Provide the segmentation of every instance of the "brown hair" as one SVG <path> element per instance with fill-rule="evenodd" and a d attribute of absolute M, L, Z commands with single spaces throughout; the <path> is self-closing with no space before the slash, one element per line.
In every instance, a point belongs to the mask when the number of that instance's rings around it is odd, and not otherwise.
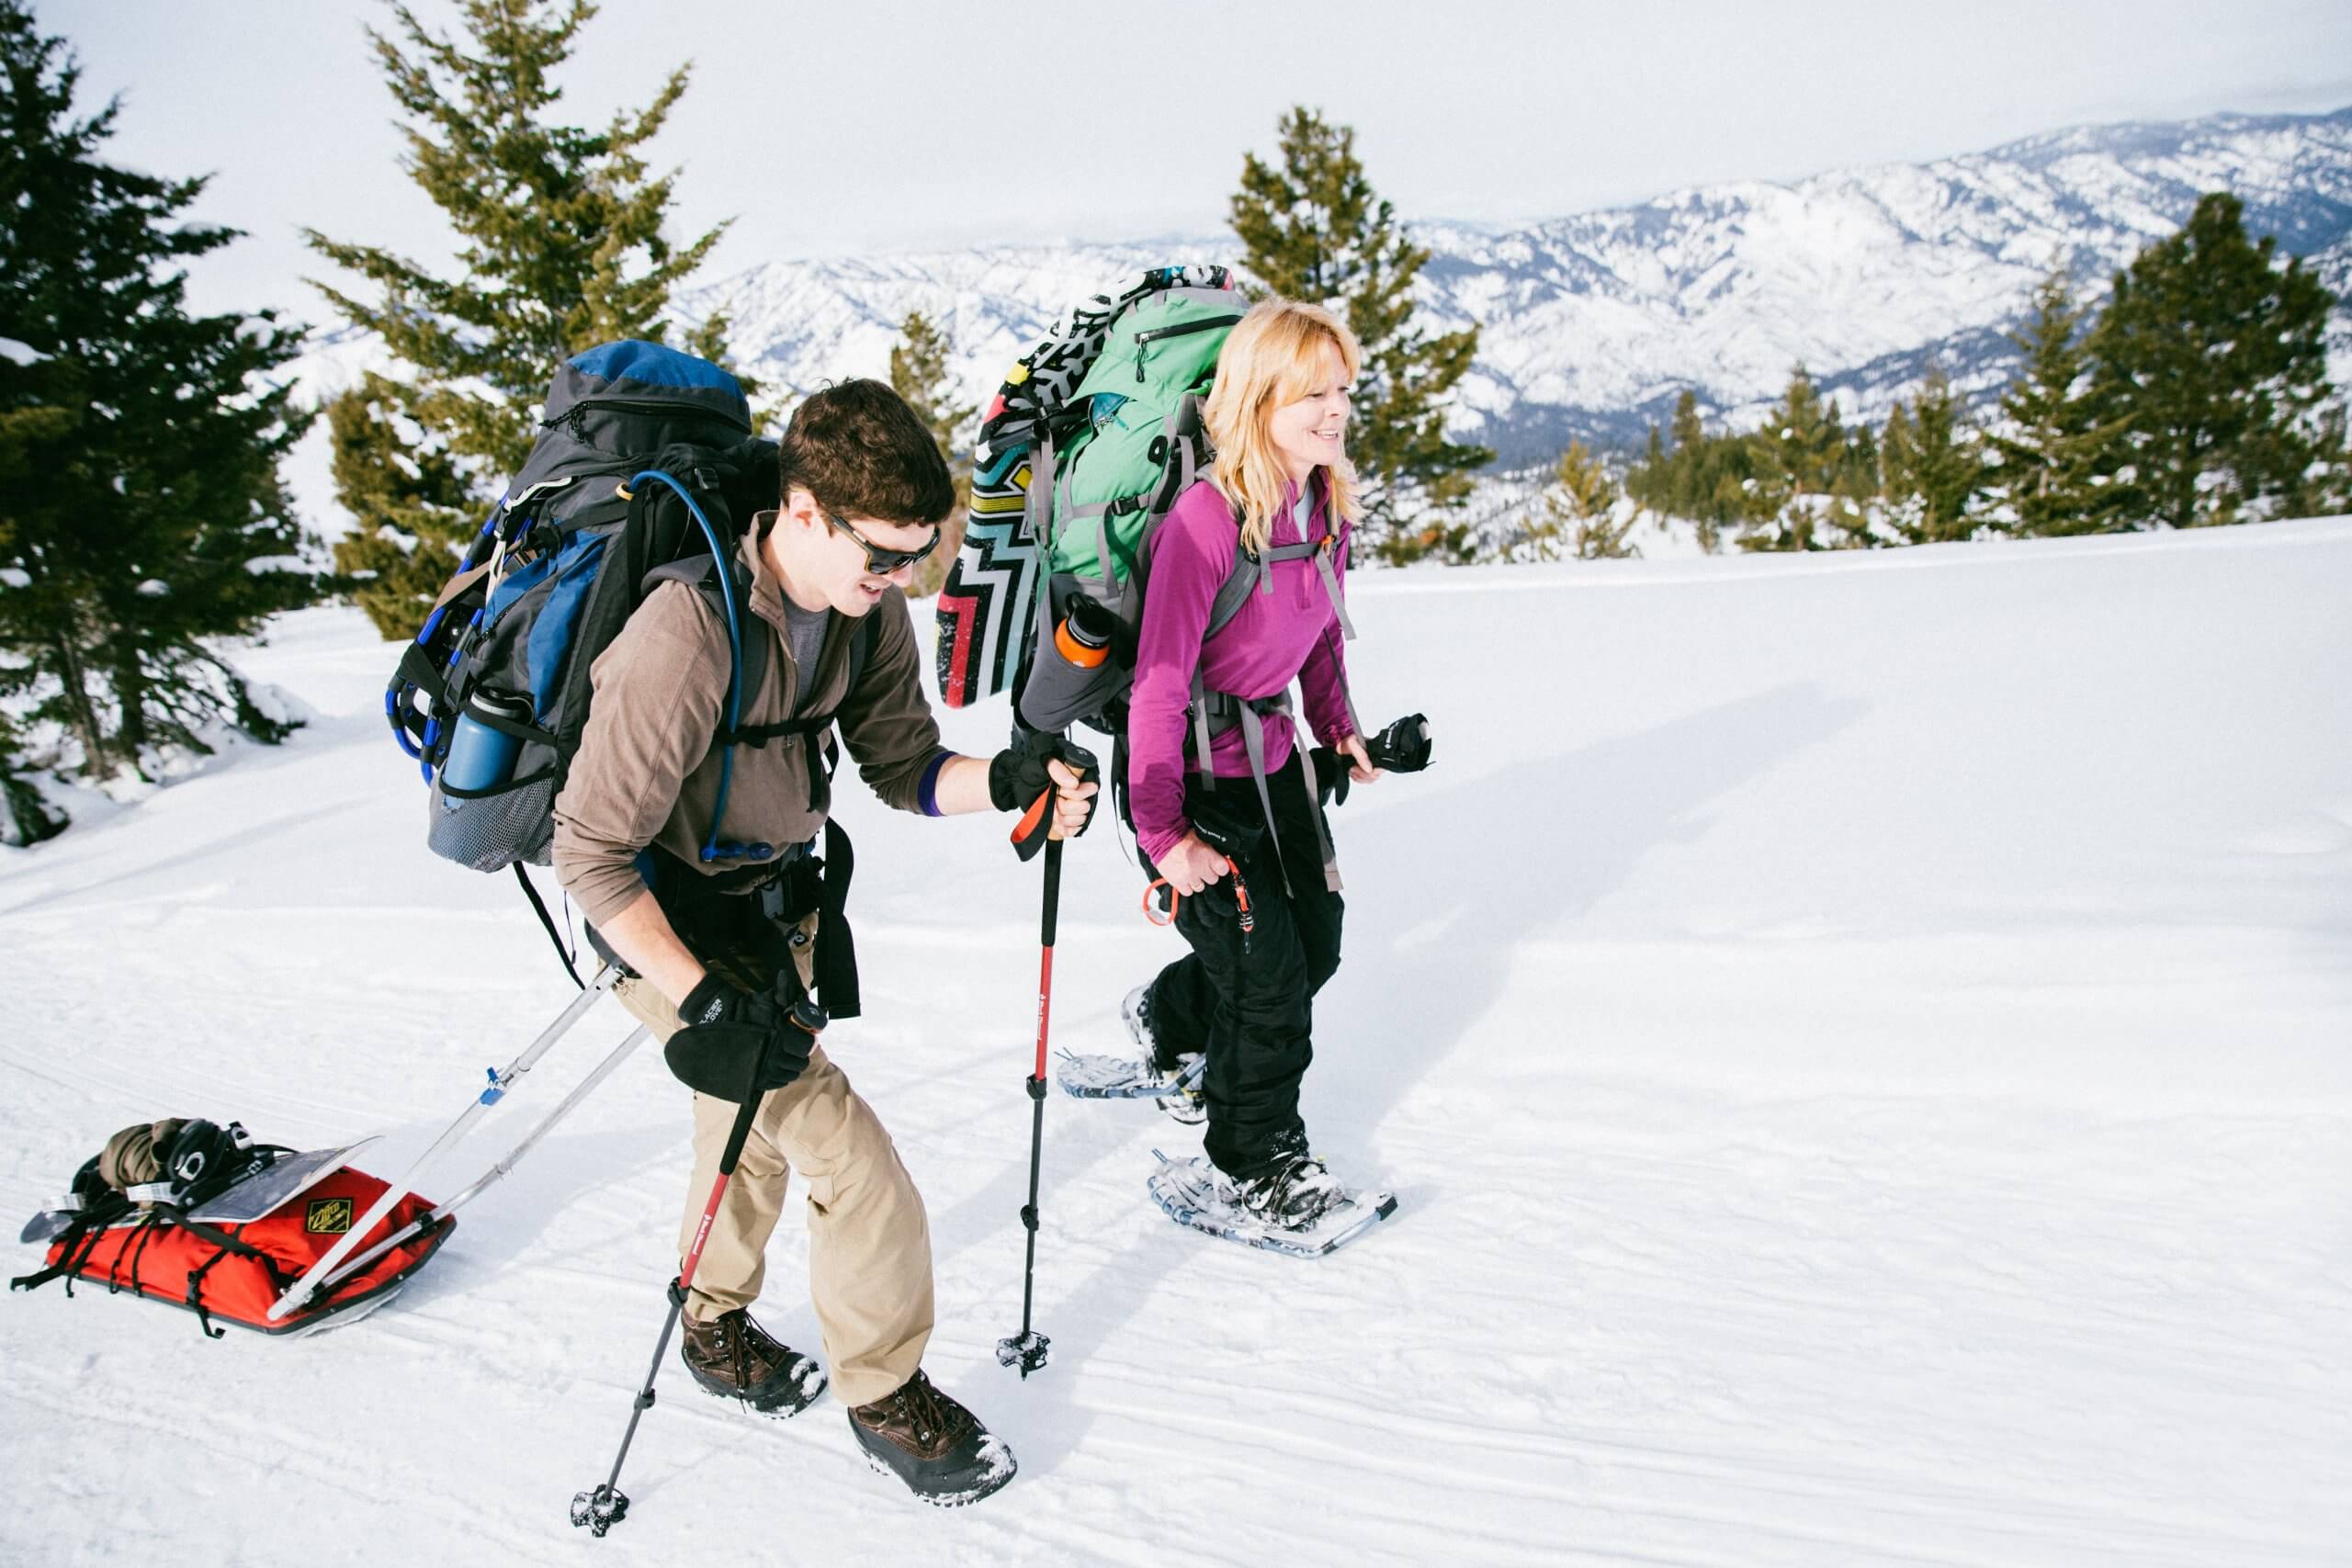
<path fill-rule="evenodd" d="M 886 384 L 870 378 L 854 378 L 820 389 L 804 400 L 794 412 L 779 446 L 780 504 L 795 487 L 808 490 L 830 512 L 911 526 L 925 526 L 944 522 L 955 507 L 956 492 L 950 474 L 934 436 L 900 396 Z"/>

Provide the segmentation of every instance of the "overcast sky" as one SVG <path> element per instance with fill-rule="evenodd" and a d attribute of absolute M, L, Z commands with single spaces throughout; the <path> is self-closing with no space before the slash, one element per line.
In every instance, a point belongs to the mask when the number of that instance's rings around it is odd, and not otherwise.
<path fill-rule="evenodd" d="M 1543 219 L 1733 178 L 1788 179 L 1838 166 L 1963 153 L 2064 125 L 2211 113 L 2319 111 L 2352 105 L 2352 3 L 2342 0 L 1871 3 L 1356 4 L 1009 5 L 898 0 L 819 6 L 767 0 L 606 0 L 564 79 L 566 116 L 590 125 L 649 98 L 668 66 L 692 62 L 693 85 L 654 152 L 683 170 L 673 238 L 735 217 L 708 276 L 724 276 L 772 258 L 1220 230 L 1244 152 L 1272 153 L 1277 116 L 1302 101 L 1352 127 L 1371 180 L 1408 218 Z M 83 63 L 85 112 L 119 92 L 125 101 L 110 158 L 167 175 L 215 174 L 198 213 L 252 236 L 198 265 L 195 304 L 209 310 L 272 304 L 322 323 L 329 311 L 301 279 L 322 272 L 298 238 L 302 226 L 436 260 L 448 253 L 436 209 L 397 170 L 401 142 L 362 28 L 390 24 L 375 0 L 35 0 L 40 28 L 71 39 Z M 428 22 L 451 20 L 448 0 L 422 0 Z"/>

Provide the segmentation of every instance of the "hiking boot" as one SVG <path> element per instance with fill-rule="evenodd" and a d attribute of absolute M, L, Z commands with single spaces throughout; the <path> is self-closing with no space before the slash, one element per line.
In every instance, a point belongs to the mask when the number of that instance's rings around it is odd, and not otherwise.
<path fill-rule="evenodd" d="M 1286 1231 L 1310 1231 L 1326 1213 L 1352 1201 L 1351 1196 L 1319 1160 L 1301 1148 L 1285 1150 L 1265 1164 L 1231 1179 L 1237 1200 L 1251 1215 Z"/>
<path fill-rule="evenodd" d="M 1012 1451 L 1002 1440 L 989 1433 L 967 1409 L 937 1389 L 920 1369 L 899 1389 L 883 1399 L 848 1410 L 851 1427 L 872 1469 L 895 1474 L 921 1499 L 939 1506 L 961 1506 L 982 1499 L 1010 1483 L 1017 1468 Z"/>
<path fill-rule="evenodd" d="M 779 1418 L 789 1417 L 815 1402 L 827 1386 L 827 1374 L 818 1363 L 775 1340 L 740 1307 L 705 1323 L 685 1314 L 680 1356 L 696 1382 L 714 1395 L 738 1399 L 755 1412 Z"/>
<path fill-rule="evenodd" d="M 1159 1109 L 1175 1122 L 1189 1125 L 1204 1122 L 1207 1114 L 1201 1086 L 1204 1074 L 1204 1055 L 1200 1053 L 1174 1053 L 1170 1058 L 1163 1057 L 1150 1020 L 1149 983 L 1134 987 L 1122 1001 L 1122 1017 L 1145 1065 L 1171 1087 L 1156 1096 Z"/>

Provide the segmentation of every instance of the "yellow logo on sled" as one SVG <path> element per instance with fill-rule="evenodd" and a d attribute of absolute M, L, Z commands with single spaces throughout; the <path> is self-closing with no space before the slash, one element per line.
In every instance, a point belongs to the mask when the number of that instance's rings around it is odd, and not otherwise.
<path fill-rule="evenodd" d="M 349 1198 L 324 1198 L 311 1201 L 306 1211 L 306 1230 L 312 1234 L 344 1234 L 350 1229 L 354 1217 L 353 1203 Z"/>

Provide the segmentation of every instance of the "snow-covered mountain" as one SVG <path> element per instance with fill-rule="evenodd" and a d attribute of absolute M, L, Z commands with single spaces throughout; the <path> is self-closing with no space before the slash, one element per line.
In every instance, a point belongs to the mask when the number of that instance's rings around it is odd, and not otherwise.
<path fill-rule="evenodd" d="M 1788 184 L 1746 182 L 1683 190 L 1644 203 L 1510 229 L 1429 221 L 1413 231 L 1434 253 L 1421 287 L 1431 326 L 1481 325 L 1478 364 L 1461 398 L 1456 427 L 1496 446 L 1507 462 L 1545 458 L 1571 437 L 1634 438 L 1690 386 L 1711 412 L 1736 420 L 1761 412 L 1800 361 L 1852 409 L 1876 417 L 1937 358 L 1968 389 L 1998 384 L 2014 353 L 2002 333 L 2021 317 L 2033 285 L 2061 260 L 2095 289 L 2146 243 L 2177 229 L 2204 192 L 2226 188 L 2245 201 L 2250 226 L 2313 262 L 2339 294 L 2352 282 L 2352 107 L 2324 116 L 2220 116 L 2186 122 L 2099 126 L 2060 131 L 1964 157 L 1835 172 Z M 1007 367 L 1074 301 L 1150 265 L 1176 260 L 1235 260 L 1230 235 L 1210 234 L 1129 243 L 989 248 L 845 260 L 775 261 L 711 285 L 679 301 L 689 318 L 725 309 L 740 358 L 783 390 L 808 389 L 842 375 L 883 373 L 901 320 L 918 309 L 948 326 L 970 400 L 984 402 Z M 2352 367 L 2352 311 L 2337 312 L 2337 365 Z"/>

